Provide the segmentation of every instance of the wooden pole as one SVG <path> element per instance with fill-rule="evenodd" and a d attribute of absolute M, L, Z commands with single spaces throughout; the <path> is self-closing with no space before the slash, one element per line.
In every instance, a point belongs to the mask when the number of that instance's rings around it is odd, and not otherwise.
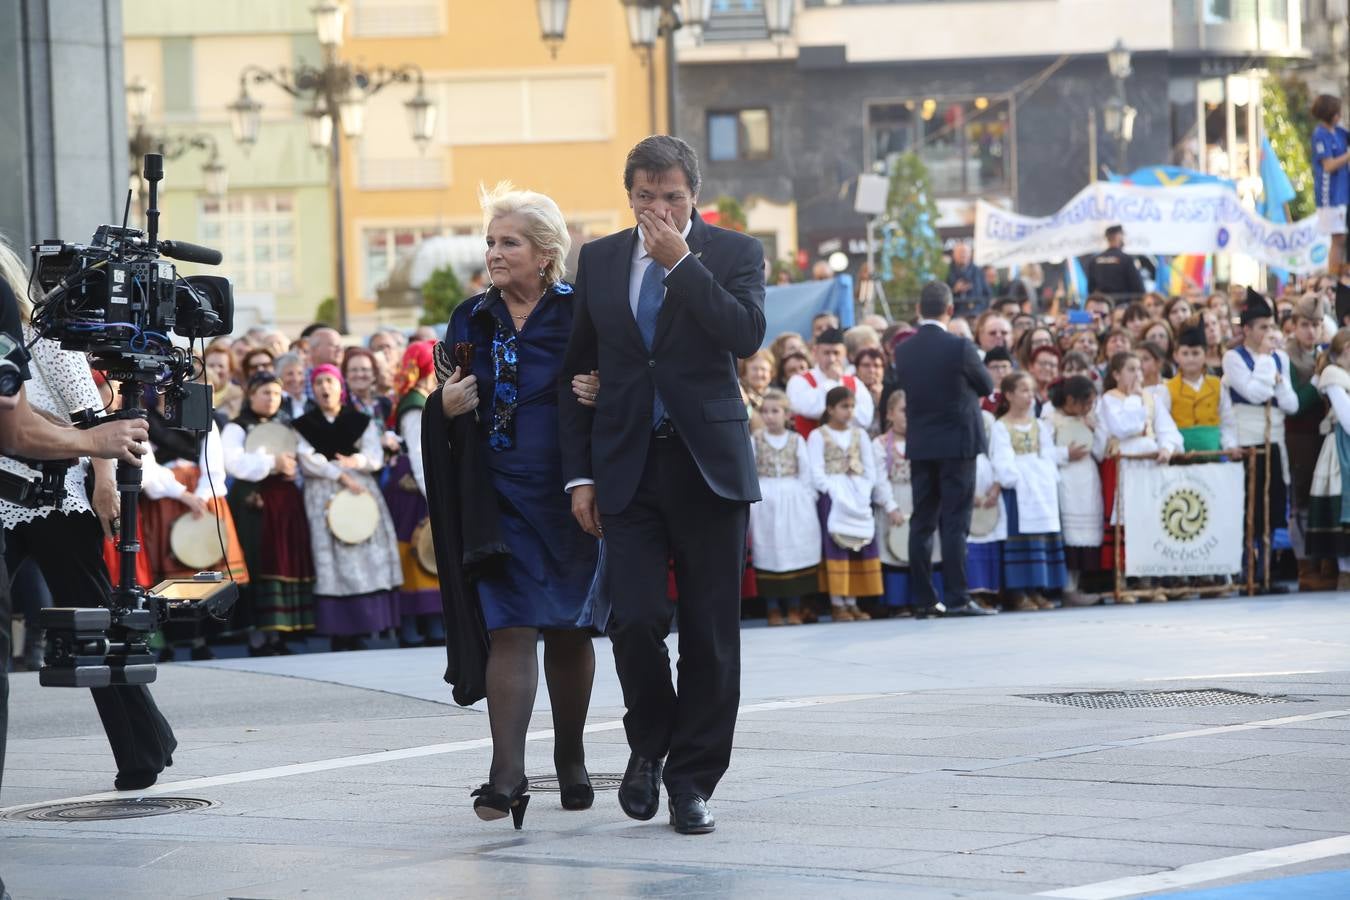
<path fill-rule="evenodd" d="M 1271 547 L 1271 490 L 1270 485 L 1272 468 L 1271 455 L 1271 431 L 1272 425 L 1271 400 L 1265 406 L 1265 416 L 1264 471 L 1265 475 L 1263 490 L 1263 573 L 1262 577 L 1263 591 L 1268 593 L 1270 585 Z"/>
<path fill-rule="evenodd" d="M 1247 461 L 1247 501 L 1245 539 L 1245 553 L 1247 577 L 1247 596 L 1254 596 L 1255 592 L 1254 548 L 1255 534 L 1255 494 L 1256 452 L 1255 448 L 1250 448 L 1246 457 Z"/>

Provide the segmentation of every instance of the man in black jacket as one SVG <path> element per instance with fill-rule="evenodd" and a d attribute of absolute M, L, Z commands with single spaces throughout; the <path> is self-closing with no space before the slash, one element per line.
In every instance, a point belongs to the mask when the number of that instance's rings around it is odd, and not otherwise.
<path fill-rule="evenodd" d="M 966 546 L 973 508 L 976 457 L 986 449 L 987 442 L 979 400 L 992 393 L 994 385 L 972 341 L 947 333 L 946 324 L 954 313 L 951 289 L 942 282 L 931 282 L 923 288 L 919 303 L 920 320 L 917 334 L 897 349 L 895 367 L 898 386 L 905 391 L 908 426 L 906 455 L 910 459 L 914 506 L 909 537 L 912 582 L 917 596 L 916 616 L 992 614 L 972 601 L 966 584 Z M 938 601 L 932 579 L 932 547 L 935 528 L 940 531 L 945 587 L 948 603 Z"/>
<path fill-rule="evenodd" d="M 1108 295 L 1116 302 L 1138 300 L 1145 292 L 1143 280 L 1134 257 L 1124 251 L 1125 235 L 1123 226 L 1113 225 L 1106 229 L 1105 235 L 1109 249 L 1093 257 L 1087 269 L 1088 293 L 1100 293 Z"/>
<path fill-rule="evenodd" d="M 638 226 L 582 246 L 576 279 L 573 329 L 558 391 L 564 476 L 580 526 L 606 540 L 606 588 L 613 605 L 609 631 L 627 710 L 624 722 L 631 755 L 618 800 L 627 815 L 644 821 L 657 814 L 662 774 L 670 795 L 670 823 L 682 834 L 710 833 L 715 825 L 706 805 L 729 762 L 739 696 L 739 610 L 749 504 L 760 499 L 746 411 L 737 379 L 736 360 L 758 351 L 765 333 L 763 250 L 758 240 L 703 223 L 694 206 L 700 182 L 696 155 L 688 144 L 671 136 L 654 136 L 639 143 L 628 156 L 623 179 Z M 678 591 L 680 659 L 677 690 L 671 683 L 666 645 L 673 609 L 667 596 L 668 561 L 673 558 Z M 572 392 L 572 377 L 598 369 L 602 386 L 595 409 L 586 408 Z"/>

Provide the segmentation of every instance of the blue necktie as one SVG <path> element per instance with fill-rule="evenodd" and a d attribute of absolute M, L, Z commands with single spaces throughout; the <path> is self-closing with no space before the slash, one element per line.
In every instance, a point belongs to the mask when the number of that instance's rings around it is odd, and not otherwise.
<path fill-rule="evenodd" d="M 652 349 L 660 310 L 664 299 L 665 289 L 663 284 L 664 268 L 654 260 L 650 260 L 640 284 L 636 314 L 636 322 L 648 351 Z M 666 417 L 665 407 L 658 393 L 654 392 L 652 428 L 659 426 Z"/>

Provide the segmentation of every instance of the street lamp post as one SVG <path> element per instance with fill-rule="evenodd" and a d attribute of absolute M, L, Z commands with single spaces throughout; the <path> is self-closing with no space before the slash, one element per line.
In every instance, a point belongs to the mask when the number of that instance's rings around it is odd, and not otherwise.
<path fill-rule="evenodd" d="M 210 133 L 163 135 L 154 135 L 148 127 L 151 88 L 138 76 L 125 86 L 128 110 L 133 127 L 128 139 L 129 173 L 139 197 L 143 192 L 140 170 L 140 160 L 148 153 L 161 153 L 167 161 L 177 159 L 192 150 L 201 150 L 207 154 L 207 160 L 202 166 L 204 190 L 210 195 L 217 197 L 224 195 L 228 187 L 228 173 L 220 158 L 218 144 Z"/>
<path fill-rule="evenodd" d="M 1131 53 L 1119 38 L 1107 54 L 1108 69 L 1115 82 L 1115 94 L 1103 107 L 1103 118 L 1106 131 L 1117 138 L 1118 148 L 1116 162 L 1121 176 L 1127 173 L 1128 146 L 1132 139 L 1137 110 L 1126 102 L 1125 82 L 1132 74 Z"/>
<path fill-rule="evenodd" d="M 345 234 L 341 163 L 341 138 L 358 139 L 364 131 L 365 101 L 372 95 L 395 83 L 416 85 L 416 95 L 405 103 L 411 137 L 423 153 L 435 132 L 436 107 L 426 95 L 422 70 L 413 64 L 370 69 L 342 61 L 337 54 L 343 39 L 345 7 L 340 0 L 320 0 L 311 9 L 324 58 L 320 67 L 303 64 L 293 70 L 283 66 L 271 71 L 251 64 L 240 72 L 240 95 L 229 107 L 235 140 L 246 149 L 257 143 L 262 106 L 249 92 L 249 85 L 271 84 L 310 105 L 305 115 L 310 143 L 315 150 L 328 153 L 333 187 L 336 251 L 335 299 L 338 331 L 349 330 L 345 275 Z"/>

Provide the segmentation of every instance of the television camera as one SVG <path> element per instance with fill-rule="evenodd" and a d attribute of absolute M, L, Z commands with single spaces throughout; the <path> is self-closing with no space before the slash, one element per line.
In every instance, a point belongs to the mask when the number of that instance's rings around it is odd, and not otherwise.
<path fill-rule="evenodd" d="M 121 407 L 104 418 L 145 417 L 145 395 L 149 387 L 164 395 L 164 415 L 172 427 L 199 432 L 210 430 L 212 397 L 191 352 L 191 341 L 230 333 L 233 327 L 233 296 L 230 278 L 211 275 L 182 276 L 167 258 L 217 266 L 221 252 L 185 242 L 158 239 L 157 190 L 163 175 L 163 156 L 146 154 L 143 173 L 149 188 L 145 231 L 121 225 L 100 225 L 88 245 L 47 239 L 33 247 L 33 277 L 44 294 L 33 310 L 31 324 L 41 337 L 59 341 L 63 349 L 87 354 L 93 367 L 118 384 Z M 217 572 L 201 572 L 192 578 L 164 581 L 146 591 L 135 581 L 141 468 L 119 462 L 115 471 L 120 499 L 119 572 L 107 606 L 45 609 L 39 620 L 46 633 L 46 661 L 39 676 L 42 685 L 82 687 L 152 683 L 157 675 L 147 636 L 168 620 L 225 617 L 233 606 L 238 591 Z M 97 412 L 88 409 L 75 416 L 75 427 L 91 427 L 101 421 Z M 173 344 L 172 335 L 188 339 L 187 348 Z"/>

